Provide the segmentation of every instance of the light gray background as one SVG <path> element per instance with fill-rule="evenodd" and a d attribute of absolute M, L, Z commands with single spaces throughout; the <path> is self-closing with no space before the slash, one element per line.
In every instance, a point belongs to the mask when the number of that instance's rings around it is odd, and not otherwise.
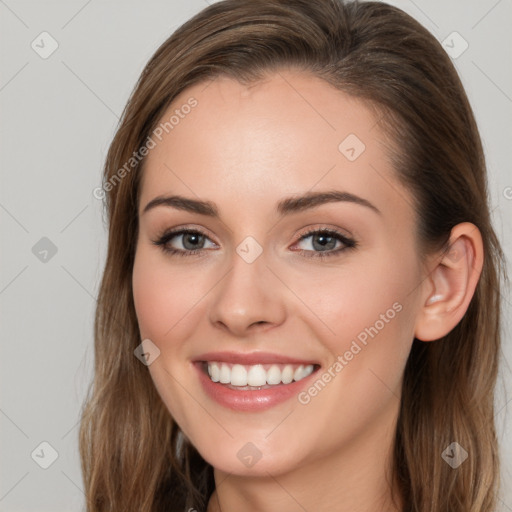
<path fill-rule="evenodd" d="M 0 511 L 81 511 L 84 501 L 77 445 L 77 419 L 86 388 L 92 375 L 93 351 L 92 325 L 98 287 L 106 251 L 106 236 L 101 202 L 93 197 L 92 190 L 100 185 L 102 165 L 120 115 L 133 85 L 153 52 L 182 23 L 207 5 L 205 1 L 74 0 L 70 1 L 0 0 L 0 102 L 1 180 L 0 209 L 1 233 L 0 292 L 2 341 L 0 423 L 2 437 L 1 448 Z M 512 0 L 431 1 L 423 0 L 390 1 L 415 17 L 442 42 L 455 30 L 470 44 L 467 50 L 454 60 L 475 111 L 486 150 L 495 226 L 509 258 L 512 250 L 512 128 L 512 34 Z M 512 510 L 512 433 L 507 413 L 512 405 L 511 387 L 510 296 L 507 291 L 504 360 L 500 376 L 496 418 L 502 447 L 503 487 L 499 511 Z M 43 60 L 30 45 L 44 30 L 51 34 L 59 46 L 51 56 Z M 51 240 L 58 251 L 44 263 L 31 250 L 43 236 Z M 59 455 L 49 469 L 42 469 L 31 457 L 41 462 L 51 451 L 38 445 L 46 440 Z"/>

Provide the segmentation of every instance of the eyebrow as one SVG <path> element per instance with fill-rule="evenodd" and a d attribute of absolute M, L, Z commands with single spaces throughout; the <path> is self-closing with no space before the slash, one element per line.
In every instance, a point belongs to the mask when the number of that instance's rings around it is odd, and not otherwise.
<path fill-rule="evenodd" d="M 307 193 L 301 196 L 295 197 L 289 197 L 282 200 L 276 205 L 276 211 L 280 216 L 284 216 L 320 206 L 327 203 L 338 202 L 348 202 L 363 206 L 368 208 L 381 216 L 381 213 L 379 209 L 367 200 L 351 193 L 342 191 L 333 190 L 324 192 Z M 177 195 L 170 196 L 159 196 L 150 201 L 145 207 L 142 213 L 143 214 L 150 210 L 159 206 L 163 206 L 170 207 L 215 218 L 220 218 L 219 211 L 215 203 L 208 201 L 192 199 Z"/>

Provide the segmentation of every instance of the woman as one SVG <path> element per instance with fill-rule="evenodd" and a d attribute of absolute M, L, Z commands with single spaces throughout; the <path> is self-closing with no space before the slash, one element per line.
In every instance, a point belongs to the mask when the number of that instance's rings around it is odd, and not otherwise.
<path fill-rule="evenodd" d="M 107 158 L 103 180 L 109 219 L 108 254 L 99 296 L 95 326 L 95 377 L 81 423 L 80 446 L 88 511 L 366 510 L 491 512 L 495 506 L 500 477 L 493 404 L 500 344 L 500 272 L 504 258 L 490 221 L 482 146 L 472 111 L 453 65 L 435 38 L 403 11 L 380 2 L 348 3 L 324 0 L 225 0 L 209 6 L 182 26 L 159 48 L 144 70 L 127 105 Z"/>

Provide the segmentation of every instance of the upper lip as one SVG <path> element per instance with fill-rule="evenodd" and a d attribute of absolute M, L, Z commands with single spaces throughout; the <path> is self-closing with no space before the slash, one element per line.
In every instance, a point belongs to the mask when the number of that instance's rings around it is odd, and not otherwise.
<path fill-rule="evenodd" d="M 266 364 L 277 363 L 302 364 L 306 365 L 311 364 L 319 364 L 315 361 L 296 358 L 280 354 L 265 352 L 255 352 L 247 353 L 222 351 L 220 352 L 209 352 L 201 355 L 194 359 L 197 362 L 203 362 L 207 361 L 214 362 L 222 362 L 245 365 Z"/>

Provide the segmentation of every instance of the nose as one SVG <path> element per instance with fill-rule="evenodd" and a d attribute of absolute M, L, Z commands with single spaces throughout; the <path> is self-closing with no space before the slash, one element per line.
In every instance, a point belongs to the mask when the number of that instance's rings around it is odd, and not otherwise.
<path fill-rule="evenodd" d="M 210 322 L 215 328 L 222 329 L 237 337 L 244 337 L 258 331 L 265 330 L 282 324 L 286 316 L 286 309 L 283 299 L 284 287 L 281 282 L 268 267 L 264 251 L 252 264 L 246 261 L 235 252 L 232 259 L 231 267 L 210 294 L 211 307 L 209 309 Z"/>

